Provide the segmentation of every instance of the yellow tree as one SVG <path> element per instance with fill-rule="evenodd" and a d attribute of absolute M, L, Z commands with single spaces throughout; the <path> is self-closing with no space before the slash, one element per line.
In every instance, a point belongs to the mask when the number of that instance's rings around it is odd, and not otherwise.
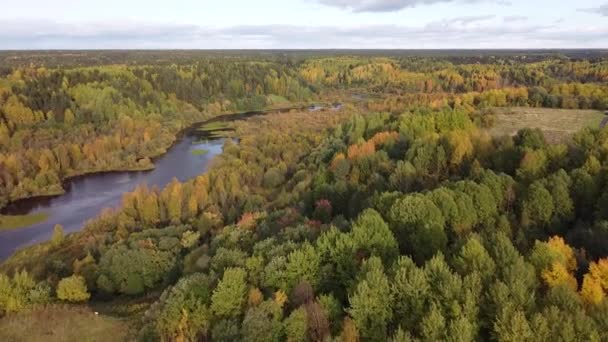
<path fill-rule="evenodd" d="M 608 258 L 604 258 L 590 264 L 589 271 L 584 277 L 583 283 L 581 291 L 581 295 L 588 304 L 596 305 L 601 303 L 608 293 Z"/>

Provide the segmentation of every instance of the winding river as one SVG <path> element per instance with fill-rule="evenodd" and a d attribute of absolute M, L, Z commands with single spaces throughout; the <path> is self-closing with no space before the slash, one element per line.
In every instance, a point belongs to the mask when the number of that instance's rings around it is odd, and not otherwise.
<path fill-rule="evenodd" d="M 64 195 L 56 197 L 32 199 L 18 202 L 5 210 L 6 214 L 26 214 L 45 213 L 49 216 L 46 221 L 23 228 L 0 232 L 0 259 L 5 259 L 20 248 L 48 240 L 52 234 L 54 224 L 62 224 L 66 233 L 79 231 L 88 220 L 95 217 L 105 208 L 117 207 L 121 202 L 124 193 L 132 191 L 140 184 L 162 188 L 174 178 L 184 182 L 206 171 L 213 157 L 221 153 L 224 139 L 217 139 L 204 142 L 197 142 L 198 136 L 186 133 L 167 153 L 155 161 L 155 167 L 152 171 L 130 172 L 113 172 L 87 175 L 72 179 L 67 182 Z M 205 155 L 194 155 L 192 151 L 201 149 L 208 150 Z"/>
<path fill-rule="evenodd" d="M 20 215 L 43 213 L 49 215 L 46 221 L 23 228 L 0 232 L 0 260 L 5 259 L 21 248 L 48 240 L 51 236 L 55 224 L 61 224 L 66 233 L 77 232 L 89 220 L 95 217 L 105 208 L 119 207 L 124 193 L 132 191 L 140 184 L 146 184 L 150 187 L 157 186 L 161 189 L 175 177 L 180 181 L 186 181 L 204 172 L 209 168 L 211 160 L 217 155 L 221 153 L 225 139 L 212 139 L 202 142 L 200 134 L 193 129 L 188 129 L 170 149 L 167 153 L 155 161 L 155 169 L 150 171 L 132 172 L 113 172 L 87 175 L 69 180 L 65 185 L 65 194 L 56 197 L 44 198 L 35 198 L 16 202 L 3 210 L 4 214 Z M 289 108 L 285 109 L 239 113 L 222 115 L 205 122 L 232 121 L 266 114 L 284 112 L 299 108 Z M 309 111 L 325 110 L 327 107 L 316 105 L 308 107 Z M 208 150 L 206 154 L 196 155 L 193 150 Z M 331 109 L 338 110 L 343 106 L 336 103 Z"/>

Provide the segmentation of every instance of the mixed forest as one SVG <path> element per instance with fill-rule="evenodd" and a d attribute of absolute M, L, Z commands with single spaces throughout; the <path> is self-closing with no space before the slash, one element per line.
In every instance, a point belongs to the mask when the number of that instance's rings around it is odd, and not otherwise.
<path fill-rule="evenodd" d="M 279 54 L 268 56 L 242 53 L 179 58 L 173 63 L 141 59 L 87 63 L 55 56 L 52 63 L 36 60 L 4 67 L 0 80 L 0 207 L 28 197 L 62 193 L 62 181 L 72 176 L 100 171 L 149 169 L 189 125 L 226 113 L 275 108 L 298 108 L 314 102 L 340 102 L 345 106 L 339 111 L 294 110 L 233 122 L 235 140 L 228 139 L 209 171 L 187 182 L 174 181 L 162 189 L 142 186 L 124 195 L 121 208 L 106 210 L 76 233 L 65 236 L 58 225 L 50 241 L 20 251 L 0 265 L 0 330 L 15 340 L 37 329 L 10 333 L 18 325 L 58 313 L 75 317 L 88 308 L 126 324 L 124 339 L 152 341 L 608 341 L 608 130 L 590 126 L 558 142 L 548 142 L 541 129 L 524 128 L 511 136 L 490 135 L 497 108 L 518 107 L 608 110 L 608 58 L 600 54 L 584 57 L 549 54 L 529 57 L 486 54 L 478 57 Z"/>

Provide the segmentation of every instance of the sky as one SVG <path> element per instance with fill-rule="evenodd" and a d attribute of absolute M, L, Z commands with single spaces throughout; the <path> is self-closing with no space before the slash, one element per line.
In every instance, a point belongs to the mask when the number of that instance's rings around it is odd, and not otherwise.
<path fill-rule="evenodd" d="M 608 48 L 608 0 L 319 0 L 103 0 L 0 0 L 0 49 L 355 49 L 437 49 L 548 48 Z"/>

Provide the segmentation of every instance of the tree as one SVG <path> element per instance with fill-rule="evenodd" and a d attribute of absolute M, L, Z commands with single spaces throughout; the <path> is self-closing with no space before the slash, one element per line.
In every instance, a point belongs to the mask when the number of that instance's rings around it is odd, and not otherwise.
<path fill-rule="evenodd" d="M 411 250 L 417 261 L 421 262 L 427 259 L 438 251 L 444 250 L 447 243 L 447 237 L 444 230 L 444 218 L 441 212 L 433 202 L 427 196 L 417 194 L 415 195 L 407 195 L 396 201 L 389 211 L 389 220 L 391 223 L 391 227 L 398 239 L 401 250 L 406 251 Z"/>
<path fill-rule="evenodd" d="M 422 319 L 426 307 L 430 298 L 430 288 L 427 277 L 424 271 L 416 266 L 412 259 L 408 257 L 400 257 L 395 266 L 394 277 L 391 283 L 391 290 L 393 301 L 393 308 L 394 316 L 400 326 L 408 331 L 412 331 Z"/>
<path fill-rule="evenodd" d="M 440 341 L 444 339 L 445 333 L 447 329 L 447 325 L 445 319 L 437 305 L 433 304 L 430 310 L 427 314 L 422 320 L 420 329 L 423 341 Z"/>
<path fill-rule="evenodd" d="M 281 336 L 282 328 L 281 322 L 282 316 L 282 311 L 280 306 L 276 303 L 272 301 L 266 301 L 255 307 L 249 308 L 243 320 L 242 332 L 244 341 L 258 342 L 273 341 L 279 341 Z"/>
<path fill-rule="evenodd" d="M 64 236 L 64 231 L 62 226 L 58 224 L 57 223 L 54 227 L 53 232 L 51 239 L 51 244 L 54 246 L 58 246 L 63 242 Z"/>
<path fill-rule="evenodd" d="M 323 341 L 331 336 L 330 327 L 330 322 L 328 318 L 327 310 L 317 301 L 311 301 L 304 306 L 306 313 L 307 326 L 308 338 L 313 341 Z M 324 304 L 328 304 L 327 302 Z"/>
<path fill-rule="evenodd" d="M 358 331 L 359 331 L 363 340 L 372 341 L 384 341 L 387 337 L 387 327 L 392 315 L 392 300 L 389 282 L 382 269 L 374 265 L 381 264 L 379 260 L 372 262 L 373 258 L 365 263 L 373 268 L 369 269 L 362 280 L 358 284 L 352 296 L 348 296 L 351 305 L 348 311 L 353 318 Z"/>
<path fill-rule="evenodd" d="M 494 323 L 494 330 L 495 338 L 499 341 L 509 342 L 532 341 L 534 334 L 526 317 L 522 311 L 518 311 L 512 312 L 506 309 L 500 313 L 500 315 Z"/>
<path fill-rule="evenodd" d="M 547 189 L 539 182 L 534 182 L 529 188 L 525 198 L 522 204 L 522 222 L 526 225 L 539 225 L 541 226 L 549 223 L 552 217 L 554 209 L 553 198 Z"/>
<path fill-rule="evenodd" d="M 343 329 L 340 337 L 342 342 L 356 342 L 360 341 L 359 332 L 354 321 L 349 317 L 345 317 L 343 324 Z"/>
<path fill-rule="evenodd" d="M 590 264 L 589 271 L 584 277 L 581 292 L 583 299 L 589 304 L 598 305 L 603 302 L 608 292 L 608 258 L 604 258 Z"/>
<path fill-rule="evenodd" d="M 455 260 L 455 268 L 463 275 L 475 273 L 479 274 L 484 280 L 488 280 L 494 275 L 495 269 L 495 262 L 481 243 L 478 238 L 474 237 L 468 239 Z"/>
<path fill-rule="evenodd" d="M 288 289 L 290 292 L 299 282 L 304 281 L 308 282 L 314 288 L 319 284 L 319 270 L 320 262 L 318 254 L 313 246 L 306 242 L 300 249 L 294 251 L 288 255 L 285 276 L 286 274 Z"/>
<path fill-rule="evenodd" d="M 183 233 L 180 242 L 183 248 L 189 249 L 195 246 L 200 238 L 200 232 L 196 232 L 188 230 Z"/>
<path fill-rule="evenodd" d="M 350 235 L 355 246 L 357 255 L 366 257 L 377 256 L 381 258 L 385 264 L 389 264 L 395 259 L 398 254 L 398 244 L 388 226 L 378 212 L 372 209 L 367 209 L 361 213 L 353 225 Z"/>
<path fill-rule="evenodd" d="M 264 299 L 264 297 L 261 291 L 257 288 L 253 288 L 249 291 L 248 298 L 248 304 L 250 307 L 259 305 Z"/>
<path fill-rule="evenodd" d="M 540 129 L 536 128 L 525 128 L 518 131 L 518 132 L 514 139 L 515 143 L 519 146 L 526 148 L 535 149 L 542 149 L 546 147 L 546 141 L 543 133 Z"/>
<path fill-rule="evenodd" d="M 73 124 L 75 120 L 75 116 L 71 109 L 67 108 L 66 110 L 65 108 L 63 119 L 64 124 L 68 125 L 69 126 L 73 125 Z"/>
<path fill-rule="evenodd" d="M 308 341 L 307 334 L 307 315 L 306 311 L 302 306 L 292 312 L 289 316 L 284 323 L 286 336 L 288 341 L 299 342 L 303 342 Z"/>
<path fill-rule="evenodd" d="M 224 272 L 224 276 L 215 289 L 211 298 L 211 309 L 214 315 L 218 317 L 233 318 L 241 314 L 246 300 L 247 289 L 246 280 L 246 272 L 240 268 L 229 268 Z"/>
<path fill-rule="evenodd" d="M 63 278 L 58 284 L 57 289 L 57 297 L 61 300 L 72 302 L 81 302 L 86 301 L 90 298 L 90 294 L 87 288 L 86 281 L 83 276 L 73 275 L 67 278 Z"/>

